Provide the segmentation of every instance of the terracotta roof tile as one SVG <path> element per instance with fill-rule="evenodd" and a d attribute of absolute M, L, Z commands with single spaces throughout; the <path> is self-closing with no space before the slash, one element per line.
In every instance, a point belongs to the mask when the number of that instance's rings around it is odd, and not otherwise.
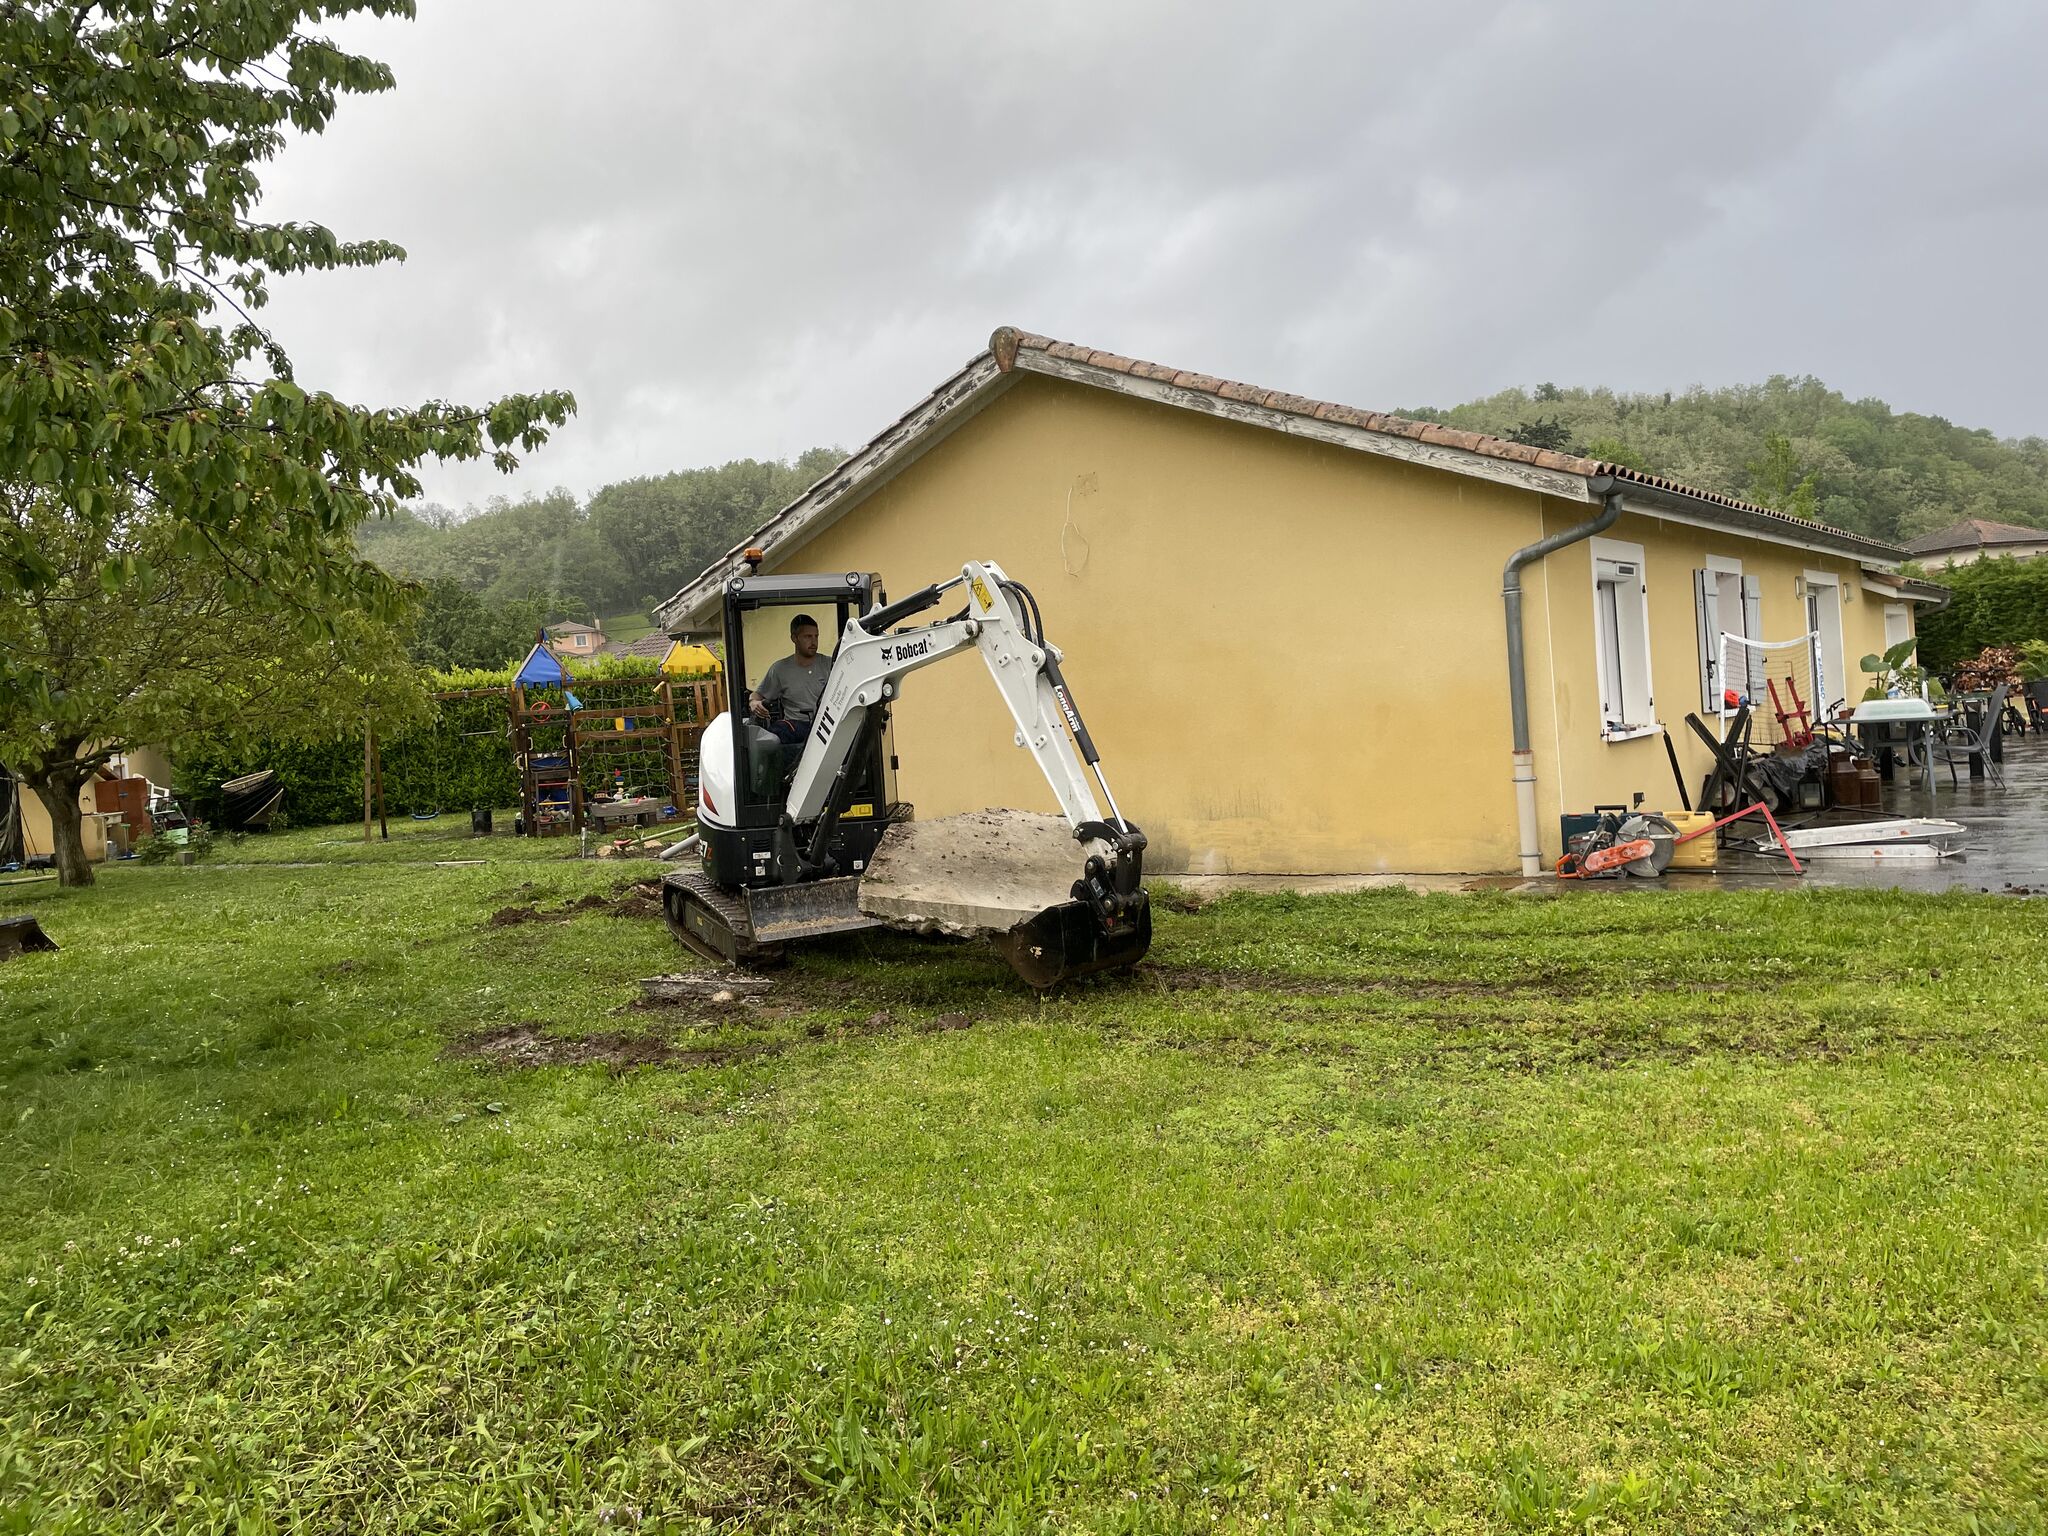
<path fill-rule="evenodd" d="M 1306 397 L 1278 392 L 1271 392 L 1263 403 L 1269 408 L 1292 414 L 1312 415 L 1316 402 Z"/>

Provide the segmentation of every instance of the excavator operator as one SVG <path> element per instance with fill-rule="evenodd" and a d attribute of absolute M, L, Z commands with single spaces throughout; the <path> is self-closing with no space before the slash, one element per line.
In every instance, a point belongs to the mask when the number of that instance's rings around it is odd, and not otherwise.
<path fill-rule="evenodd" d="M 785 745 L 801 744 L 809 734 L 832 667 L 832 659 L 819 655 L 819 629 L 815 618 L 799 612 L 789 623 L 793 653 L 772 663 L 751 695 L 750 712 Z"/>

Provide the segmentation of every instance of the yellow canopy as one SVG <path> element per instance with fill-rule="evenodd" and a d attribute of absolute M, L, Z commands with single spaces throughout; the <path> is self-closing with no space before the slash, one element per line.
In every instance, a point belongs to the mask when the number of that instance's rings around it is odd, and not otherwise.
<path fill-rule="evenodd" d="M 719 669 L 719 661 L 715 654 L 705 646 L 694 644 L 687 645 L 679 641 L 673 643 L 661 663 L 661 671 L 672 676 L 698 676 L 716 674 Z"/>

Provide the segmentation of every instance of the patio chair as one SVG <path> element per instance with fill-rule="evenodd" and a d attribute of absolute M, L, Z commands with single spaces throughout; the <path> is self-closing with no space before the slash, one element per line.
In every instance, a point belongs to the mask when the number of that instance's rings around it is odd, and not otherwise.
<path fill-rule="evenodd" d="M 1930 745 L 1933 755 L 1950 766 L 1952 788 L 1958 785 L 1956 766 L 1959 761 L 1968 764 L 1973 757 L 1979 759 L 1991 784 L 2001 789 L 2005 787 L 2001 764 L 1994 755 L 1994 743 L 2009 686 L 2001 683 L 1990 695 L 1979 714 L 1977 727 L 1972 731 L 1959 717 L 1958 722 L 1943 727 Z"/>

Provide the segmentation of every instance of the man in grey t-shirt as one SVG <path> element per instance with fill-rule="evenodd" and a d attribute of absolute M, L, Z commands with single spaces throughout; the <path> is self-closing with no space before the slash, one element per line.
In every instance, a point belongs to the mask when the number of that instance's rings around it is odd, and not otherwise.
<path fill-rule="evenodd" d="M 750 711 L 777 737 L 787 743 L 801 742 L 809 733 L 831 669 L 831 659 L 819 656 L 819 628 L 814 618 L 800 613 L 789 624 L 794 653 L 771 664 L 751 696 Z M 771 719 L 770 705 L 782 704 L 782 719 Z"/>

